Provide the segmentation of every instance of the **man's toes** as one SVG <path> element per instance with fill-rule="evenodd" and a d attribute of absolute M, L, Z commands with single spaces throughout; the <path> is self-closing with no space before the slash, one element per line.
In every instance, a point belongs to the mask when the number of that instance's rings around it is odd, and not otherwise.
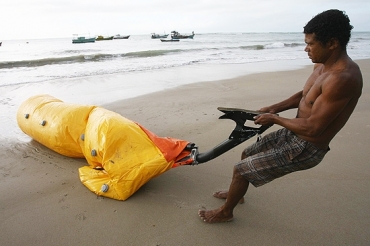
<path fill-rule="evenodd" d="M 228 191 L 216 191 L 218 192 L 214 192 L 213 195 L 214 197 L 222 199 L 226 199 L 227 197 Z"/>
<path fill-rule="evenodd" d="M 199 217 L 201 217 L 203 219 L 205 216 L 205 211 L 203 210 L 199 210 L 198 213 Z"/>

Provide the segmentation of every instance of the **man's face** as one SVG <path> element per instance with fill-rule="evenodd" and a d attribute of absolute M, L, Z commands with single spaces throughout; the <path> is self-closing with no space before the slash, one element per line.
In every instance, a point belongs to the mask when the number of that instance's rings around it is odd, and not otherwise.
<path fill-rule="evenodd" d="M 308 53 L 308 57 L 310 58 L 313 63 L 324 63 L 326 59 L 326 52 L 328 51 L 323 44 L 315 39 L 315 34 L 305 34 L 305 40 L 306 46 L 304 50 Z"/>

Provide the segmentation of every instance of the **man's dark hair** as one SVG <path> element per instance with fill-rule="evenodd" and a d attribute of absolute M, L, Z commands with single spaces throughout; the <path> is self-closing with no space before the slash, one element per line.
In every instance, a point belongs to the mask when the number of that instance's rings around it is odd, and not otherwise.
<path fill-rule="evenodd" d="M 303 33 L 308 34 L 315 34 L 315 38 L 324 45 L 333 38 L 337 38 L 343 50 L 347 45 L 351 36 L 351 31 L 353 27 L 350 23 L 350 19 L 343 11 L 332 9 L 323 12 L 317 15 L 310 20 L 304 27 Z"/>

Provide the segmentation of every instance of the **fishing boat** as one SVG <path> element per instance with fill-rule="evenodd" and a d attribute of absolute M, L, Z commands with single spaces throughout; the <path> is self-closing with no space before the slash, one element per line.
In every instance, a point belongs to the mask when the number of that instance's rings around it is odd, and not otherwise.
<path fill-rule="evenodd" d="M 163 42 L 177 42 L 181 40 L 177 39 L 160 39 L 162 43 Z"/>
<path fill-rule="evenodd" d="M 120 36 L 122 35 L 118 34 L 114 36 L 113 39 L 127 39 L 131 36 L 130 35 L 124 36 Z"/>
<path fill-rule="evenodd" d="M 169 34 L 165 34 L 161 35 L 160 34 L 152 33 L 151 36 L 152 39 L 156 39 L 167 38 Z"/>
<path fill-rule="evenodd" d="M 85 38 L 84 36 L 80 36 L 80 37 L 77 36 L 72 39 L 72 43 L 93 43 L 95 42 L 95 38 L 94 37 L 92 38 Z"/>
<path fill-rule="evenodd" d="M 114 36 L 110 36 L 106 37 L 99 35 L 98 38 L 97 36 L 95 40 L 98 41 L 109 40 L 113 40 Z"/>
<path fill-rule="evenodd" d="M 180 33 L 176 31 L 172 31 L 171 34 L 171 38 L 174 39 L 193 39 L 194 35 L 195 35 L 194 32 L 194 30 L 191 35 L 181 35 Z"/>

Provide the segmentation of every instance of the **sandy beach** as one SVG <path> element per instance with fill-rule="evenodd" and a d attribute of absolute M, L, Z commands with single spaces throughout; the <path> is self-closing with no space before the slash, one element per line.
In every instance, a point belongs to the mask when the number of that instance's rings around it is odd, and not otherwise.
<path fill-rule="evenodd" d="M 0 245 L 242 245 L 370 245 L 370 167 L 368 163 L 370 158 L 369 144 L 370 134 L 370 60 L 358 60 L 358 64 L 362 70 L 364 82 L 363 94 L 350 120 L 331 143 L 331 150 L 320 165 L 310 170 L 294 173 L 259 188 L 250 187 L 245 203 L 237 206 L 232 223 L 206 224 L 196 215 L 200 208 L 214 209 L 222 205 L 224 201 L 211 197 L 214 191 L 228 188 L 234 163 L 239 160 L 242 149 L 257 139 L 253 138 L 220 156 L 204 164 L 174 168 L 151 180 L 125 202 L 97 196 L 80 183 L 77 169 L 87 164 L 84 159 L 74 159 L 62 156 L 32 140 L 22 141 L 8 138 L 0 143 L 0 155 L 2 160 L 0 164 Z M 188 140 L 197 144 L 201 153 L 212 148 L 228 137 L 234 127 L 234 122 L 217 118 L 223 114 L 216 107 L 231 107 L 255 110 L 281 100 L 300 90 L 312 70 L 313 64 L 302 69 L 287 71 L 257 73 L 226 80 L 195 83 L 108 104 L 102 106 L 141 124 L 158 135 Z M 288 111 L 281 114 L 287 117 L 294 117 L 296 111 Z M 277 130 L 279 126 L 274 126 L 267 131 Z"/>

